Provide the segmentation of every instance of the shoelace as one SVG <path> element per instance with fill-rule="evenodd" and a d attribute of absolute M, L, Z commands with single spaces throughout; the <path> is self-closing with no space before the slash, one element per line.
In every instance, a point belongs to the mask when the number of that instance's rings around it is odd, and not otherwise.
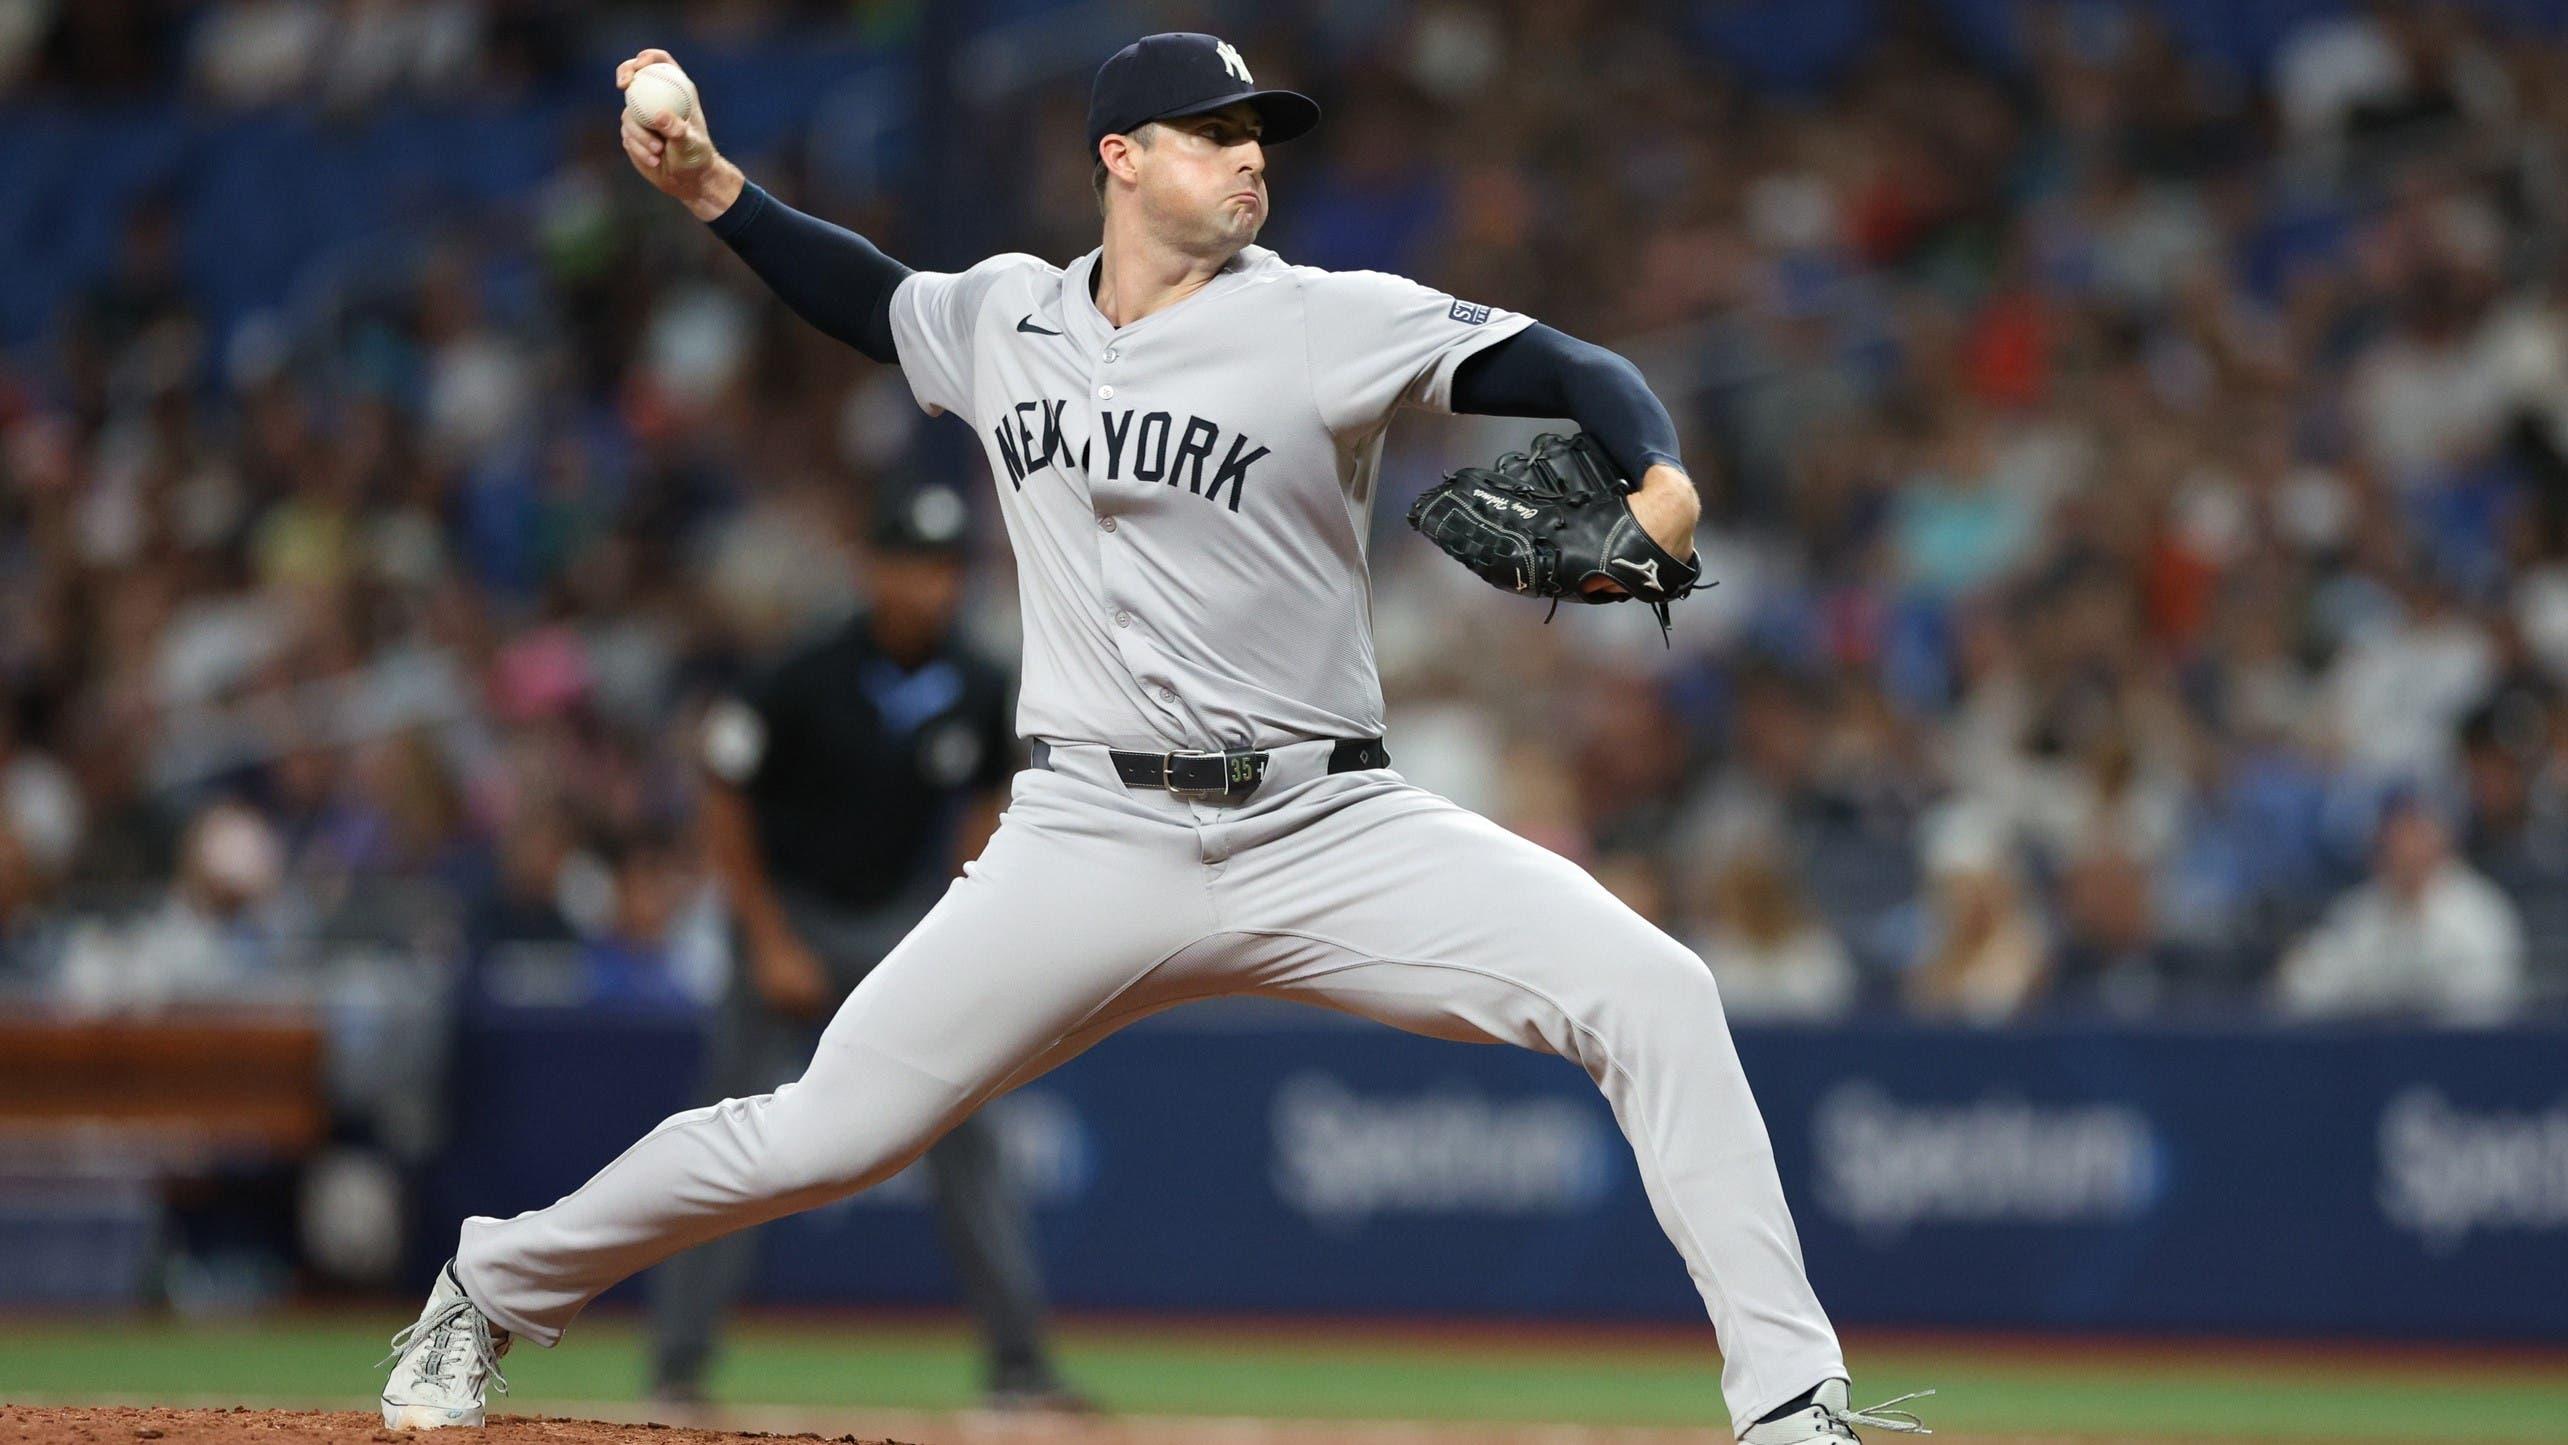
<path fill-rule="evenodd" d="M 421 1379 L 443 1386 L 448 1384 L 449 1355 L 455 1343 L 455 1329 L 460 1317 L 471 1343 L 474 1361 L 483 1369 L 490 1388 L 501 1396 L 509 1393 L 509 1386 L 497 1363 L 502 1350 L 494 1343 L 488 1321 L 466 1300 L 457 1300 L 435 1315 L 426 1317 L 399 1331 L 391 1340 L 391 1352 L 377 1367 L 396 1363 L 423 1329 L 429 1331 L 418 1374 Z"/>
<path fill-rule="evenodd" d="M 1928 1435 L 1935 1433 L 1923 1424 L 1919 1416 L 1911 1412 L 1894 1408 L 1910 1401 L 1930 1397 L 1938 1393 L 1933 1388 L 1906 1394 L 1873 1406 L 1832 1413 L 1833 1420 L 1851 1427 L 1857 1425 L 1890 1433 Z"/>
<path fill-rule="evenodd" d="M 1652 611 L 1662 631 L 1663 648 L 1672 648 L 1672 613 L 1670 601 L 1656 601 L 1643 604 Z M 1560 604 L 1560 598 L 1553 596 L 1543 622 L 1546 627 L 1551 624 Z M 1716 581 L 1690 587 L 1685 595 L 1717 585 Z"/>

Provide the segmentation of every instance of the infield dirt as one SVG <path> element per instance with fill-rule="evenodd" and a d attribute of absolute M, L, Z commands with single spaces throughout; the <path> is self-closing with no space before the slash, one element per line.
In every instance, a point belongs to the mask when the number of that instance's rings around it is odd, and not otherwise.
<path fill-rule="evenodd" d="M 0 1405 L 0 1445 L 129 1445 L 129 1441 L 169 1445 L 295 1445 L 300 1442 L 397 1442 L 418 1445 L 430 1436 L 384 1429 L 376 1415 L 358 1412 L 142 1407 L 33 1407 Z M 786 1436 L 538 1417 L 496 1417 L 481 1431 L 458 1431 L 453 1438 L 468 1445 L 599 1445 L 646 1441 L 653 1445 L 730 1445 L 736 1441 L 834 1438 L 835 1445 L 905 1445 L 897 1441 L 811 1434 Z"/>
<path fill-rule="evenodd" d="M 1702 1445 L 1725 1438 L 1718 1431 L 1547 1426 L 1182 1419 L 1028 1418 L 969 1413 L 950 1416 L 917 1416 L 911 1430 L 927 1445 L 1318 1445 Z M 303 1442 L 363 1442 L 367 1445 L 428 1445 L 428 1436 L 385 1430 L 370 1413 L 246 1409 L 107 1406 L 0 1406 L 0 1445 L 299 1445 Z M 800 1440 L 836 1445 L 909 1445 L 901 1439 L 817 1430 L 731 1430 L 533 1416 L 495 1416 L 484 1430 L 456 1432 L 444 1445 L 772 1445 Z M 2259 1445 L 2243 1438 L 2116 1440 L 2105 1437 L 1938 1435 L 1951 1445 Z"/>
<path fill-rule="evenodd" d="M 0 1445 L 301 1445 L 305 1442 L 363 1442 L 367 1445 L 655 1445 L 772 1445 L 803 1441 L 840 1445 L 910 1445 L 907 1441 L 853 1433 L 689 1428 L 669 1424 L 494 1415 L 483 1430 L 433 1436 L 385 1429 L 373 1414 L 272 1409 L 78 1406 L 42 1407 L 0 1405 Z M 1680 1445 L 1700 1445 L 1709 1437 L 1700 1431 L 1235 1420 L 1014 1417 L 975 1413 L 915 1419 L 917 1434 L 934 1445 L 1318 1445 Z"/>

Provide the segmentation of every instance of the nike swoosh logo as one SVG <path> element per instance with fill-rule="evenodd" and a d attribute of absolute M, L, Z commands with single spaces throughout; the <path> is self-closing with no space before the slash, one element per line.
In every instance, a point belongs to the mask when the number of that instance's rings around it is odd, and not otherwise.
<path fill-rule="evenodd" d="M 1016 329 L 1020 332 L 1060 337 L 1064 333 L 1033 325 L 1032 314 L 1028 314 L 1018 322 Z"/>

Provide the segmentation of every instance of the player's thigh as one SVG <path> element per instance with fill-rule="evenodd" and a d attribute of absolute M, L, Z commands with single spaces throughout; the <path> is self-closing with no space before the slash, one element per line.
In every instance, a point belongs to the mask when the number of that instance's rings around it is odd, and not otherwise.
<path fill-rule="evenodd" d="M 1003 1093 L 1025 1086 L 1072 1061 L 1117 1032 L 1144 1019 L 1191 1002 L 1252 991 L 1229 965 L 1238 955 L 1243 940 L 1233 934 L 1217 933 L 1202 939 L 1168 958 L 1150 977 L 1133 986 L 1011 1073 L 994 1092 Z"/>
<path fill-rule="evenodd" d="M 1195 856 L 1187 830 L 1116 811 L 1088 785 L 1039 771 L 1021 774 L 1011 804 L 990 843 L 921 922 L 852 993 L 823 1034 L 805 1084 L 821 1084 L 841 1065 L 887 1060 L 952 1087 L 960 1100 L 977 1100 L 1145 983 L 1156 965 L 1207 930 L 1210 913 L 1188 870 Z"/>
<path fill-rule="evenodd" d="M 1263 937 L 1257 946 L 1260 987 L 1437 1036 L 1521 1044 L 1590 1061 L 1602 1041 L 1682 1047 L 1685 1039 L 1713 1032 L 1728 1046 L 1716 987 L 1699 957 L 1628 907 L 1576 864 L 1439 797 L 1397 782 L 1353 788 L 1351 800 L 1288 838 L 1257 868 L 1238 916 Z"/>

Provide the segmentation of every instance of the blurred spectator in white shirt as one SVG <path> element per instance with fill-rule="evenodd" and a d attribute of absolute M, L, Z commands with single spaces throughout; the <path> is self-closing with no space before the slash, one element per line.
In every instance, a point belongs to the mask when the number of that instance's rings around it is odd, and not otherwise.
<path fill-rule="evenodd" d="M 237 803 L 217 803 L 198 814 L 187 829 L 177 877 L 163 906 L 127 926 L 89 924 L 71 941 L 63 964 L 62 997 L 71 1008 L 86 1012 L 146 1012 L 188 1003 L 242 1003 L 285 996 L 280 972 L 288 940 L 284 850 L 275 831 L 257 812 Z"/>
<path fill-rule="evenodd" d="M 2496 886 L 2455 857 L 2449 829 L 2428 803 L 2410 795 L 2391 800 L 2378 827 L 2373 877 L 2338 900 L 2316 928 L 2290 951 L 2278 977 L 2278 1003 L 2288 1013 L 2305 1016 L 2422 1014 L 2460 1023 L 2504 1018 L 2519 1003 L 2524 981 L 2524 934 L 2514 906 Z"/>
<path fill-rule="evenodd" d="M 2377 15 L 2355 13 L 2310 20 L 2295 27 L 2275 49 L 2272 77 L 2277 107 L 2294 137 L 2333 139 L 2359 109 L 2393 106 L 2408 97 L 2414 85 L 2404 54 Z"/>
<path fill-rule="evenodd" d="M 1789 871 L 1779 838 L 1740 842 L 1721 851 L 1709 871 L 1705 886 L 1711 921 L 1692 945 L 1716 978 L 1729 1015 L 1742 1019 L 1825 1020 L 1844 1016 L 1856 1002 L 1857 976 L 1846 947 L 1817 914 Z"/>
<path fill-rule="evenodd" d="M 1911 1010 L 1929 1017 L 1955 1017 L 1975 1023 L 2000 1023 L 2023 1012 L 2044 986 L 2049 976 L 2049 941 L 2042 923 L 2027 902 L 2019 873 L 2015 841 L 2001 814 L 1982 803 L 1951 803 L 1929 818 L 1923 830 L 1930 919 L 1922 953 L 1904 981 Z"/>
<path fill-rule="evenodd" d="M 0 830 L 12 833 L 28 867 L 41 878 L 58 878 L 69 866 L 80 849 L 85 818 L 85 805 L 75 779 L 62 763 L 46 752 L 22 745 L 9 718 L 0 715 Z"/>
<path fill-rule="evenodd" d="M 2459 724 L 2496 682 L 2498 653 L 2485 625 L 2414 573 L 2400 579 L 2401 604 L 2349 638 L 2328 676 L 2335 736 L 2345 759 L 2357 773 L 2376 779 L 2445 778 L 2453 768 Z"/>
<path fill-rule="evenodd" d="M 313 0 L 231 0 L 203 16 L 195 33 L 191 69 L 201 91 L 219 104 L 245 108 L 279 101 L 303 88 L 314 74 L 331 28 L 329 9 Z"/>

